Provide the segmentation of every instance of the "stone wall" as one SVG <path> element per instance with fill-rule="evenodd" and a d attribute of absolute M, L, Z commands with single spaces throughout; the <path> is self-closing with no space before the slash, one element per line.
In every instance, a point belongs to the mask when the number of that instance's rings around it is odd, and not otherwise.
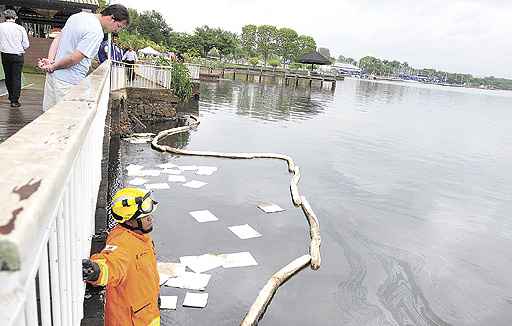
<path fill-rule="evenodd" d="M 152 132 L 149 126 L 155 123 L 167 121 L 174 121 L 176 117 L 176 107 L 178 100 L 176 96 L 172 94 L 172 90 L 166 89 L 154 89 L 132 88 L 128 88 L 112 92 L 111 96 L 112 100 L 112 105 L 118 109 L 119 115 L 119 124 L 115 126 L 113 132 L 122 136 L 125 136 L 135 132 Z"/>

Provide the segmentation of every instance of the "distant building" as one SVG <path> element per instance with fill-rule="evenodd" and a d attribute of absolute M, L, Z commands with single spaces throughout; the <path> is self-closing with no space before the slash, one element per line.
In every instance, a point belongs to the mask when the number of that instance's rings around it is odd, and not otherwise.
<path fill-rule="evenodd" d="M 341 63 L 337 62 L 332 65 L 332 66 L 338 73 L 344 75 L 357 76 L 361 75 L 362 71 L 362 69 L 354 65 L 346 63 Z"/>

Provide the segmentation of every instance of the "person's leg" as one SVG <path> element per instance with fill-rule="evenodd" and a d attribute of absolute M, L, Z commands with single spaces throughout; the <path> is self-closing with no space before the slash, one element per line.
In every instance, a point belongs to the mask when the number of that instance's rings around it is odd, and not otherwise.
<path fill-rule="evenodd" d="M 17 59 L 15 56 L 12 65 L 12 71 L 11 69 L 12 77 L 12 82 L 11 86 L 12 90 L 12 97 L 11 102 L 12 102 L 18 105 L 20 96 L 21 88 L 21 77 L 24 61 L 24 60 L 23 56 L 17 56 Z"/>
<path fill-rule="evenodd" d="M 58 103 L 68 94 L 70 90 L 74 85 L 57 79 L 51 74 L 47 74 L 45 85 L 44 95 L 43 102 L 43 111 L 45 112 L 54 106 Z"/>
<path fill-rule="evenodd" d="M 12 74 L 11 72 L 12 68 L 11 64 L 12 65 L 9 54 L 5 54 L 3 52 L 1 56 L 2 58 L 2 63 L 4 71 L 6 88 L 7 88 L 9 101 L 12 103 L 13 102 L 12 97 L 13 92 L 12 91 Z"/>
<path fill-rule="evenodd" d="M 46 74 L 46 78 L 45 82 L 43 100 L 43 111 L 45 112 L 56 104 L 56 97 L 55 90 L 54 79 L 52 74 Z"/>

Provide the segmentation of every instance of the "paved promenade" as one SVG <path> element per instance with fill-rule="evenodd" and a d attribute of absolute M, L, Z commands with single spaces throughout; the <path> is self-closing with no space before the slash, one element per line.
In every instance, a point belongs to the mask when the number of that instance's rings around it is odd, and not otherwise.
<path fill-rule="evenodd" d="M 11 108 L 7 95 L 0 96 L 0 144 L 19 130 L 34 120 L 43 113 L 42 107 L 43 94 L 41 80 L 45 78 L 43 76 L 35 75 L 30 86 L 23 89 L 21 94 L 20 103 L 23 105 L 19 108 Z"/>

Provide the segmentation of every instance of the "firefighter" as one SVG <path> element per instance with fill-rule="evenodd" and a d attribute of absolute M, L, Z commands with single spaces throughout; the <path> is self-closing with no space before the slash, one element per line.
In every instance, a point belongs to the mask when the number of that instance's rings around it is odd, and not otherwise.
<path fill-rule="evenodd" d="M 106 247 L 100 252 L 82 261 L 83 281 L 99 286 L 106 286 L 105 319 L 105 326 L 124 326 L 128 325 L 141 326 L 160 326 L 159 297 L 159 277 L 154 244 L 149 234 L 152 230 L 153 219 L 152 215 L 158 203 L 151 198 L 151 192 L 136 188 L 124 188 L 116 193 L 113 198 L 111 210 L 113 216 L 118 224 L 109 232 L 106 243 Z"/>

